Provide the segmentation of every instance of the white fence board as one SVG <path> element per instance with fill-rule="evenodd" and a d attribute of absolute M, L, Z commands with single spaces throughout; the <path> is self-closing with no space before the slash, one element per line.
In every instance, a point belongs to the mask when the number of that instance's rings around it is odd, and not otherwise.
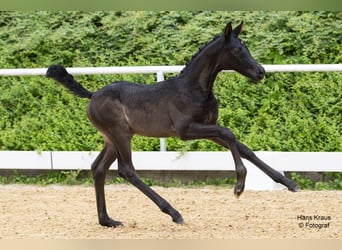
<path fill-rule="evenodd" d="M 92 162 L 94 161 L 99 152 L 74 151 L 53 151 L 51 154 L 51 168 L 55 170 L 79 170 L 77 169 L 86 170 L 90 170 Z"/>
<path fill-rule="evenodd" d="M 184 65 L 178 65 L 174 66 L 120 66 L 98 67 L 81 67 L 67 68 L 68 72 L 72 74 L 155 74 L 159 72 L 166 73 L 177 73 L 181 71 L 184 67 Z M 263 65 L 266 72 L 334 72 L 342 71 L 342 64 L 293 64 L 289 65 Z M 0 76 L 26 76 L 41 75 L 45 75 L 47 68 L 19 68 L 17 69 L 0 69 Z M 234 72 L 232 71 L 222 71 L 225 72 Z"/>
<path fill-rule="evenodd" d="M 342 152 L 272 152 L 271 157 L 271 164 L 277 169 L 284 171 L 290 171 L 313 172 L 342 172 Z"/>
<path fill-rule="evenodd" d="M 39 153 L 38 153 L 34 151 L 0 151 L 0 169 L 35 169 L 39 170 L 52 169 L 51 162 L 51 153 L 46 151 Z"/>
<path fill-rule="evenodd" d="M 185 152 L 185 153 L 170 151 L 151 151 L 147 152 L 133 152 L 132 157 L 136 170 L 161 170 L 170 171 L 174 170 L 189 171 L 221 171 L 234 170 L 234 163 L 230 152 L 214 151 L 216 152 Z M 45 151 L 41 152 L 29 151 L 0 151 L 0 169 L 86 169 L 90 170 L 90 166 L 100 152 L 76 151 Z M 281 152 L 259 151 L 254 153 L 264 161 L 278 171 L 322 172 L 342 172 L 342 152 Z M 112 169 L 117 169 L 116 164 L 113 164 Z M 243 160 L 246 165 L 249 161 Z"/>
<path fill-rule="evenodd" d="M 137 170 L 152 171 L 152 170 L 171 171 L 228 171 L 235 170 L 234 163 L 230 152 L 188 152 L 184 153 L 176 152 L 159 152 L 133 152 L 132 156 L 134 165 Z M 100 152 L 68 151 L 46 151 L 39 153 L 32 151 L 0 151 L 0 169 L 22 169 L 55 170 L 91 170 L 91 164 Z M 342 172 L 342 152 L 255 152 L 261 159 L 275 169 L 281 172 L 287 171 L 308 172 Z M 243 160 L 247 168 L 248 172 L 246 180 L 246 189 L 257 190 L 268 190 L 283 189 L 283 186 L 274 182 L 261 171 L 248 161 Z M 117 170 L 117 162 L 114 162 L 110 169 Z"/>

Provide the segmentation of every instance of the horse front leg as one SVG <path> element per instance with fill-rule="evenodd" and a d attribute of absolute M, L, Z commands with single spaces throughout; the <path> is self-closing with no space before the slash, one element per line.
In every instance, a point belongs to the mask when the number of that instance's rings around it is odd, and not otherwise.
<path fill-rule="evenodd" d="M 295 192 L 300 191 L 300 190 L 296 183 L 295 183 L 291 180 L 283 175 L 279 172 L 272 168 L 255 155 L 255 153 L 244 144 L 238 141 L 237 143 L 239 151 L 241 156 L 249 161 L 259 168 L 261 170 L 277 183 L 280 183 L 287 187 L 289 191 Z"/>
<path fill-rule="evenodd" d="M 237 146 L 241 157 L 249 161 L 259 168 L 261 170 L 267 175 L 274 181 L 278 183 L 280 183 L 287 187 L 289 190 L 295 192 L 300 190 L 297 185 L 293 181 L 288 178 L 284 176 L 278 171 L 277 171 L 268 165 L 259 158 L 257 157 L 255 153 L 244 144 L 242 142 L 238 141 L 237 142 Z M 229 145 L 224 141 L 218 138 L 213 138 L 212 141 L 224 147 L 229 148 Z"/>
<path fill-rule="evenodd" d="M 224 142 L 224 143 L 231 151 L 233 158 L 235 166 L 236 172 L 237 183 L 234 189 L 234 193 L 237 198 L 243 193 L 245 187 L 245 183 L 247 172 L 247 170 L 242 161 L 237 143 L 235 136 L 228 128 L 217 125 L 206 125 L 193 123 L 188 126 L 182 128 L 178 130 L 179 136 L 182 140 L 203 139 L 209 139 L 215 142 L 218 141 Z"/>

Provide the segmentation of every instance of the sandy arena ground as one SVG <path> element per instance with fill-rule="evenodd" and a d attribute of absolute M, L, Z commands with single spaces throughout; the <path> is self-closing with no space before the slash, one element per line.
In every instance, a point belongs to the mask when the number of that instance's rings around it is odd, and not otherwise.
<path fill-rule="evenodd" d="M 174 188 L 152 187 L 160 194 L 170 202 L 182 215 L 185 221 L 185 225 L 178 225 L 172 222 L 170 217 L 159 210 L 154 204 L 135 188 L 129 185 L 112 185 L 106 186 L 107 207 L 109 214 L 112 218 L 123 222 L 125 226 L 117 228 L 108 228 L 100 226 L 97 221 L 94 191 L 93 187 L 75 186 L 58 186 L 0 185 L 0 218 L 1 228 L 0 239 L 297 239 L 342 239 L 342 191 L 303 191 L 296 193 L 285 191 L 246 191 L 238 200 L 234 197 L 232 189 L 220 187 L 180 188 Z"/>

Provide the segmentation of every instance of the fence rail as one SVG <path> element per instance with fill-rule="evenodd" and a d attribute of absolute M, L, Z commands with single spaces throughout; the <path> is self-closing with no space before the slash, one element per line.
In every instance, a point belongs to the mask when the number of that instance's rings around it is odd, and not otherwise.
<path fill-rule="evenodd" d="M 82 67 L 66 68 L 72 74 L 146 74 L 169 73 L 177 73 L 181 71 L 185 66 L 117 66 L 115 67 Z M 342 71 L 342 64 L 293 64 L 291 65 L 263 65 L 267 73 L 268 72 L 331 72 Z M 21 68 L 23 69 L 17 68 L 19 69 L 0 69 L 0 76 L 22 76 L 45 75 L 47 68 L 33 68 L 29 69 Z M 225 72 L 234 72 L 232 71 L 222 71 Z"/>

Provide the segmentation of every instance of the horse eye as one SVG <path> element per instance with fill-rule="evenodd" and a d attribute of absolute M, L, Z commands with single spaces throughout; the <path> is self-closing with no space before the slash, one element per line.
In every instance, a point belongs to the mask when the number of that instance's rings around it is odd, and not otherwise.
<path fill-rule="evenodd" d="M 242 47 L 238 46 L 240 47 L 236 47 L 232 49 L 232 51 L 234 54 L 238 54 L 241 53 L 242 49 Z"/>

